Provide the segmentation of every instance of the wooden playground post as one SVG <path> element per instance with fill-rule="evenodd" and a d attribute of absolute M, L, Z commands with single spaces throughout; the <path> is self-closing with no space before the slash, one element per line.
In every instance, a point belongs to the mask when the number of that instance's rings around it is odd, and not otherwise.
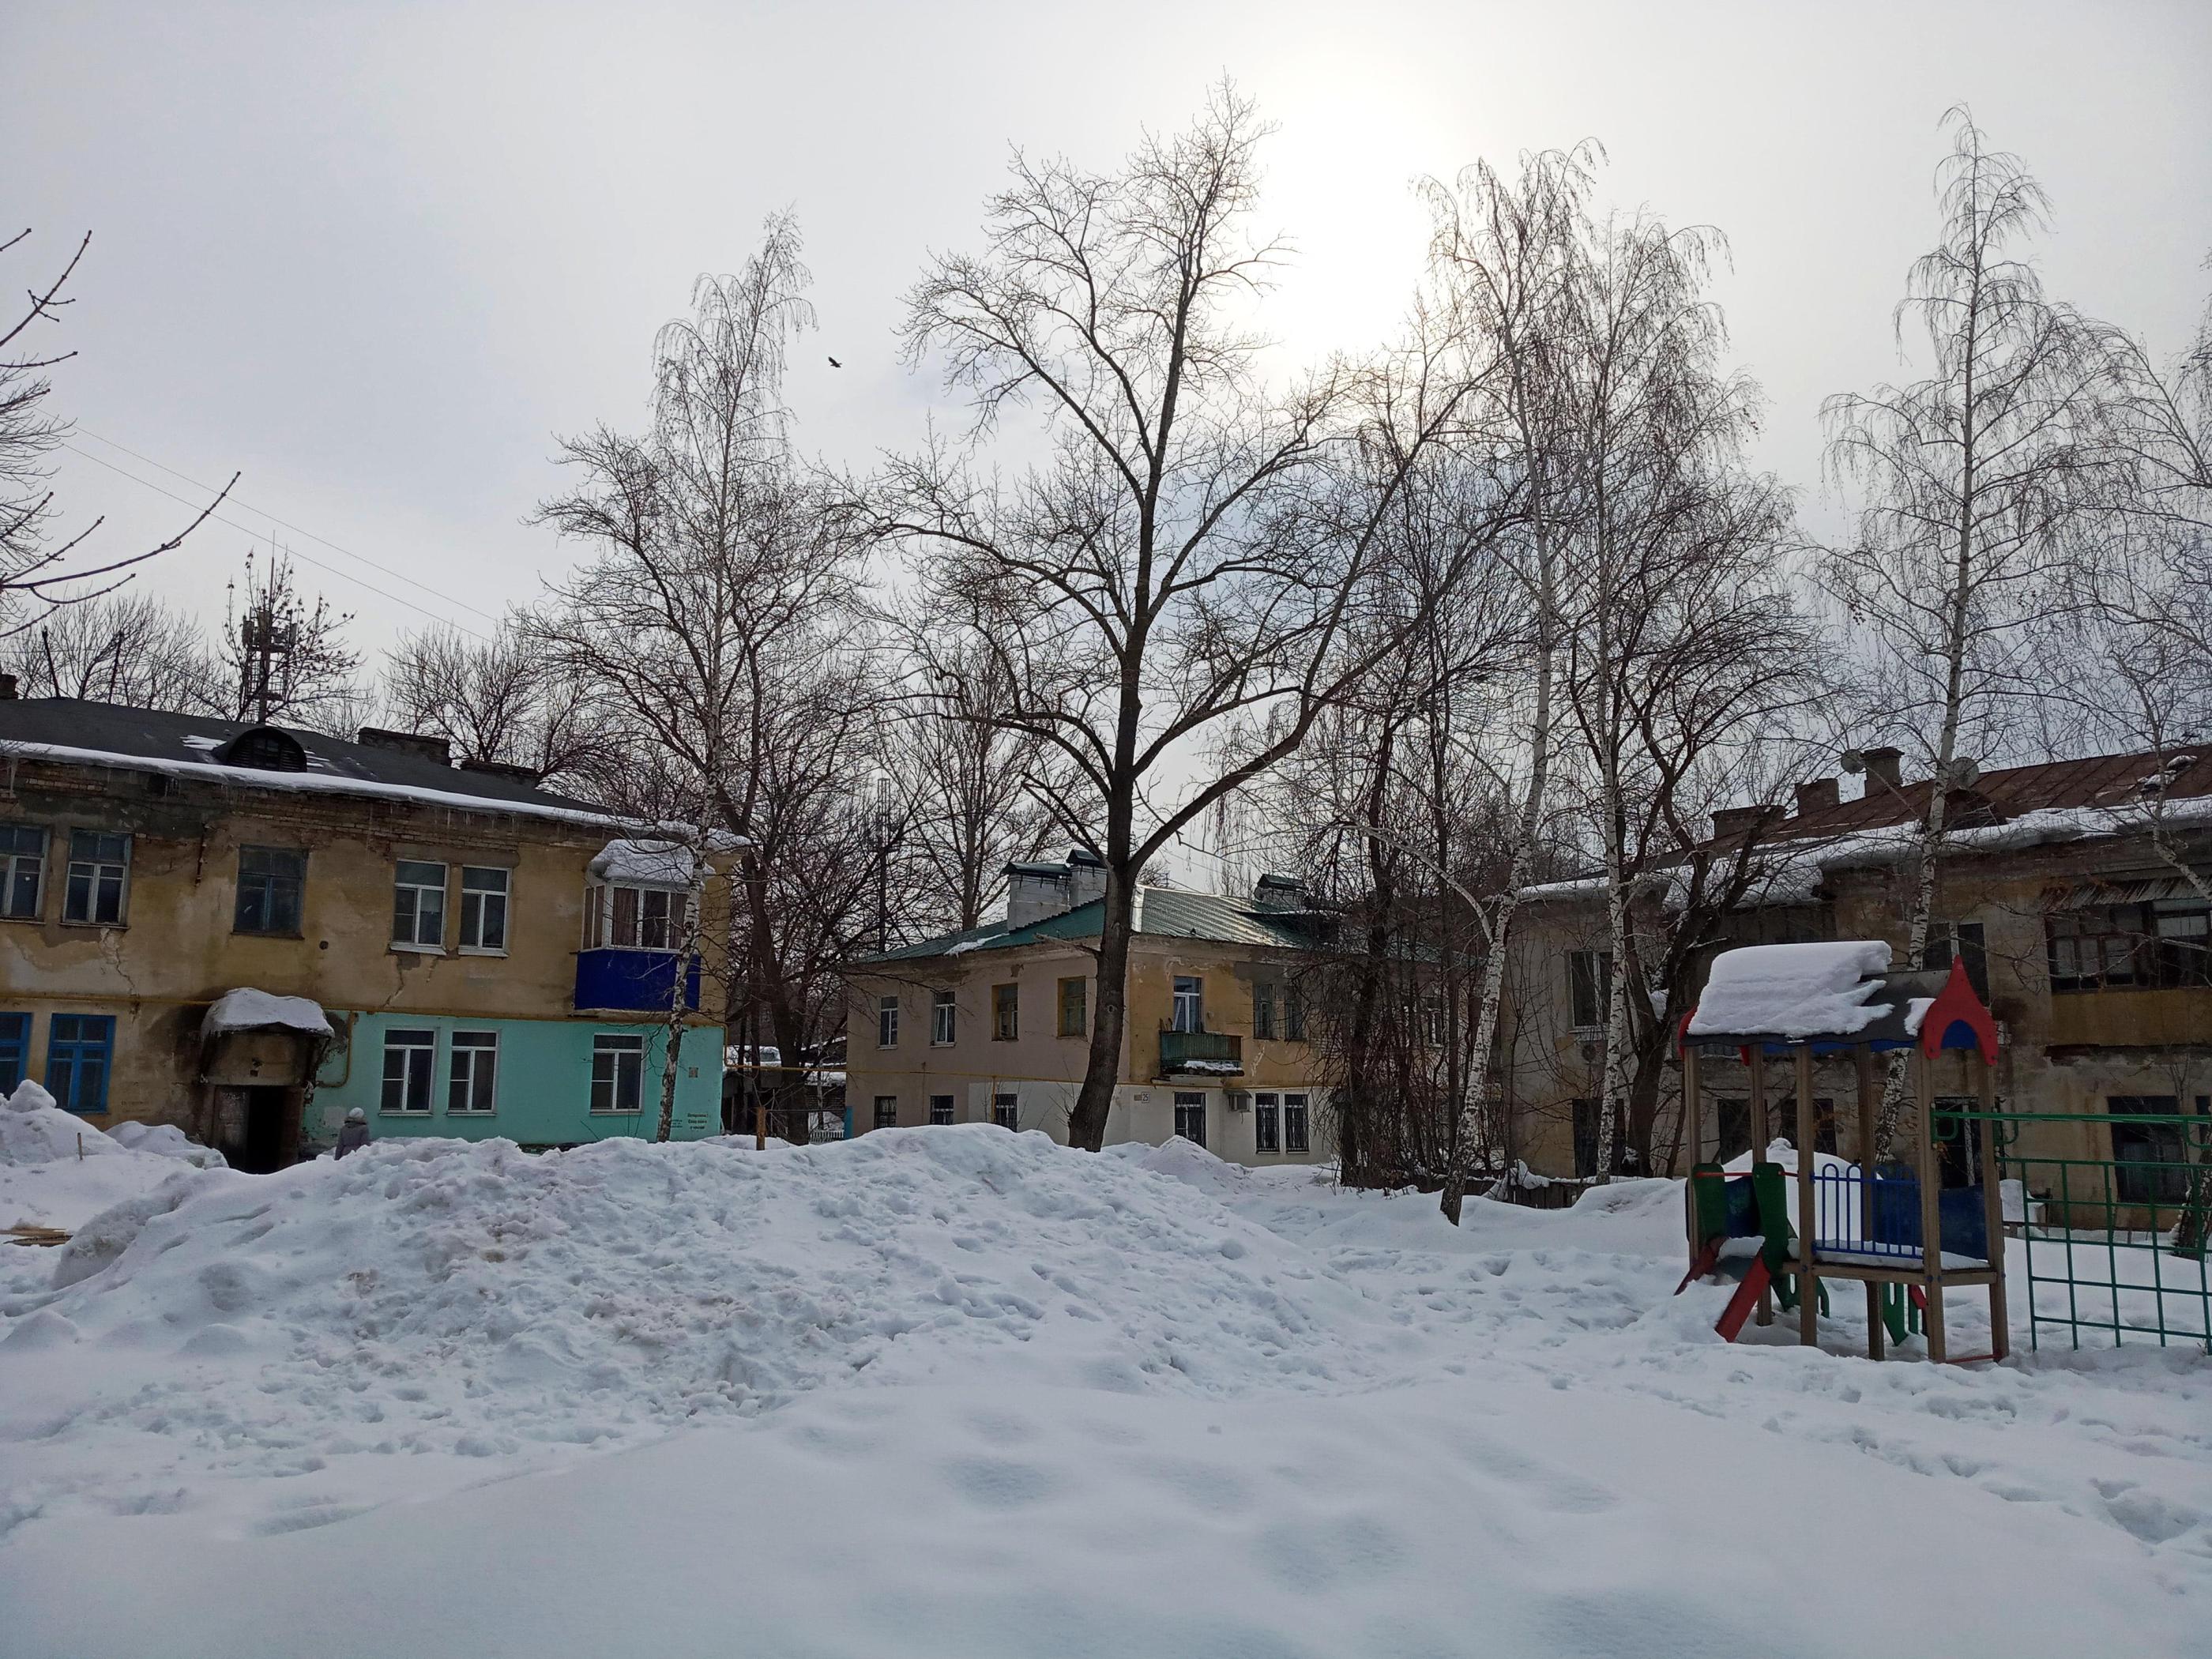
<path fill-rule="evenodd" d="M 1750 1072 L 1749 1093 L 1752 1145 L 1750 1157 L 1754 1180 L 1759 1164 L 1765 1161 L 1771 1138 L 1767 1115 L 1764 1046 L 1755 1043 L 1744 1050 Z M 1774 1296 L 1771 1283 L 1760 1294 L 1755 1323 L 1762 1328 L 1773 1323 Z"/>
<path fill-rule="evenodd" d="M 1979 1123 L 1978 1164 L 1984 1191 L 1984 1217 L 1989 1264 L 1995 1271 L 1988 1286 L 1992 1358 L 1999 1362 L 2008 1358 L 2009 1348 L 2008 1324 L 2005 1277 L 2005 1243 L 2002 1200 L 1994 1145 L 1997 1125 L 1995 1121 L 1995 1066 L 1978 1048 L 1974 1051 L 1980 1066 L 1978 1096 L 1983 1115 Z"/>
<path fill-rule="evenodd" d="M 1806 1346 L 1818 1345 L 1818 1295 L 1815 1252 L 1817 1200 L 1814 1173 L 1816 1132 L 1812 1051 L 1809 1042 L 1801 1042 L 1796 1048 L 1798 1234 L 1800 1336 Z"/>
<path fill-rule="evenodd" d="M 1862 1243 L 1874 1237 L 1873 1181 L 1876 1110 L 1871 1047 L 1863 1040 L 1854 1045 L 1858 1106 L 1859 1238 Z M 1865 1280 L 1869 1358 L 1879 1361 L 1884 1358 L 1886 1335 L 1881 1307 L 1882 1285 L 1877 1279 Z"/>
<path fill-rule="evenodd" d="M 1688 1157 L 1686 1212 L 1686 1225 L 1691 1261 L 1695 1261 L 1705 1241 L 1698 1237 L 1698 1215 L 1696 1171 L 1702 1152 L 1702 1117 L 1697 1048 L 1684 1037 L 1681 1050 L 1684 1129 Z"/>
<path fill-rule="evenodd" d="M 1911 1051 L 1918 1122 L 1916 1138 L 1916 1163 L 1919 1178 L 1923 1246 L 1923 1293 L 1925 1300 L 1925 1337 L 1929 1360 L 1939 1364 L 1946 1361 L 1941 1250 L 1939 1171 L 1935 1151 L 1932 1081 L 1927 1054 L 1916 1044 Z"/>

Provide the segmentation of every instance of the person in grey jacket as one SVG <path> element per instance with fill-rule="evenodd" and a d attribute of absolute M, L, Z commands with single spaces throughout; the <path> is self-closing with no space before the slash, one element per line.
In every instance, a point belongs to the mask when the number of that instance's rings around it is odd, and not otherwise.
<path fill-rule="evenodd" d="M 349 1152 L 365 1148 L 370 1142 L 370 1133 L 364 1109 L 357 1106 L 349 1110 L 337 1138 L 334 1156 L 341 1159 Z"/>

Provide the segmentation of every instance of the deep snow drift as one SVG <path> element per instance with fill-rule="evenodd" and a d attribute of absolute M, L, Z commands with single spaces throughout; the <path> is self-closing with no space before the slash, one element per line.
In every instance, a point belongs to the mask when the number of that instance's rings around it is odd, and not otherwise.
<path fill-rule="evenodd" d="M 1870 1620 L 1898 1651 L 2200 1653 L 2212 1589 L 2212 1361 L 2176 1352 L 2053 1356 L 1976 1370 L 1798 1351 L 1780 1329 L 1730 1348 L 1710 1332 L 1724 1289 L 1670 1295 L 1681 1268 L 1678 1184 L 1625 1182 L 1555 1214 L 1476 1201 L 1456 1231 L 1423 1199 L 1340 1194 L 1310 1170 L 1241 1171 L 1182 1142 L 1091 1157 L 988 1127 L 898 1130 L 808 1149 L 619 1142 L 531 1158 L 504 1144 L 410 1140 L 264 1177 L 185 1168 L 82 1229 L 43 1288 L 0 1300 L 0 1591 L 13 1654 L 1176 1654 L 1859 1652 Z M 1841 1296 L 1831 1346 L 1858 1340 Z"/>

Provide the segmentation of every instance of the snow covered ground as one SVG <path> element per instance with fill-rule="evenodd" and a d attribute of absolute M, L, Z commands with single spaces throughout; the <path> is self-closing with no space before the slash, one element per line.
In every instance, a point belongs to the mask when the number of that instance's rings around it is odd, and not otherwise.
<path fill-rule="evenodd" d="M 1848 1289 L 1820 1353 L 1778 1326 L 1731 1348 L 1711 1334 L 1724 1287 L 1670 1295 L 1681 1268 L 1677 1184 L 1623 1182 L 1556 1213 L 1476 1201 L 1456 1231 L 1423 1199 L 1339 1194 L 1308 1170 L 1244 1172 L 1180 1142 L 1087 1157 L 1032 1134 L 975 1126 L 885 1132 L 812 1149 L 619 1141 L 532 1158 L 501 1144 L 408 1139 L 265 1177 L 174 1164 L 58 1251 L 9 1249 L 0 1340 L 0 1653 L 33 1656 L 483 1655 L 1711 1655 L 1716 1652 L 2205 1655 L 2212 1624 L 2212 1359 L 2148 1347 L 1967 1369 L 1866 1361 Z"/>

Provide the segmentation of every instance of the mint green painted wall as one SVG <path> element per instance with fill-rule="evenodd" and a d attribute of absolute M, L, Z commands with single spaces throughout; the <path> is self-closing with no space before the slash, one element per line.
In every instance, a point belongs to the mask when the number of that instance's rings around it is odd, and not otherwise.
<path fill-rule="evenodd" d="M 658 1127 L 665 1027 L 581 1019 L 541 1020 L 425 1017 L 383 1012 L 351 1014 L 332 1010 L 331 1018 L 351 1022 L 349 1054 L 332 1054 L 322 1070 L 309 1114 L 309 1133 L 326 1143 L 333 1139 L 348 1109 L 363 1108 L 374 1139 L 401 1135 L 509 1139 L 530 1145 L 566 1145 L 614 1138 L 652 1138 Z M 690 1027 L 682 1039 L 673 1134 L 681 1140 L 720 1133 L 721 1045 L 718 1029 Z M 395 1028 L 437 1031 L 433 1109 L 425 1115 L 381 1112 L 385 1031 Z M 589 1109 L 592 1039 L 602 1031 L 642 1034 L 646 1039 L 641 1109 L 636 1114 L 594 1114 Z M 452 1032 L 455 1030 L 498 1031 L 499 1056 L 493 1114 L 448 1116 L 446 1109 Z"/>

